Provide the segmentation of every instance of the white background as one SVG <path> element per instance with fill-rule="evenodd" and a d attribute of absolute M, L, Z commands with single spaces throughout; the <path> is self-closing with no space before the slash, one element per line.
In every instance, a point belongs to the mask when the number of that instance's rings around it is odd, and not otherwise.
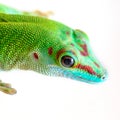
<path fill-rule="evenodd" d="M 5 73 L 1 72 L 0 78 L 4 81 L 11 83 L 17 89 L 18 93 L 12 96 L 0 93 L 0 120 L 62 120 L 120 120 L 120 65 L 120 46 L 120 21 L 120 4 L 119 0 L 62 0 L 18 0 L 0 0 L 0 2 L 18 9 L 23 10 L 31 10 L 39 9 L 45 11 L 50 10 L 54 11 L 54 15 L 52 18 L 65 24 L 73 28 L 78 28 L 84 31 L 89 35 L 91 42 L 92 47 L 96 53 L 98 57 L 106 67 L 108 70 L 109 76 L 107 81 L 101 84 L 95 85 L 89 85 L 89 84 L 67 79 L 55 77 L 48 77 L 34 72 L 22 71 L 13 71 Z"/>

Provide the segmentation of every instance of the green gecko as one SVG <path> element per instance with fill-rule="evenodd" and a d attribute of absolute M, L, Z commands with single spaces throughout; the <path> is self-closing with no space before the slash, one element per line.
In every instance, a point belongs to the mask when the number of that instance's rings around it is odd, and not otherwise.
<path fill-rule="evenodd" d="M 1 71 L 6 71 L 14 69 L 31 70 L 47 75 L 52 76 L 59 76 L 68 78 L 89 83 L 98 83 L 106 80 L 106 70 L 97 59 L 94 54 L 90 46 L 90 42 L 88 36 L 82 31 L 77 29 L 75 30 L 61 23 L 41 16 L 37 16 L 37 15 L 33 13 L 29 13 L 21 12 L 12 8 L 0 4 L 0 67 Z M 16 89 L 12 88 L 10 84 L 4 83 L 0 80 L 0 91 L 9 94 L 16 94 Z"/>

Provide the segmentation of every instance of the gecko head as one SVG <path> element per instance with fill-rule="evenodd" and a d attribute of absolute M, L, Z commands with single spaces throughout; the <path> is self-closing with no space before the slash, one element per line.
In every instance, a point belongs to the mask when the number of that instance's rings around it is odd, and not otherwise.
<path fill-rule="evenodd" d="M 56 54 L 56 59 L 57 67 L 55 67 L 51 68 L 51 71 L 56 75 L 65 77 L 73 79 L 80 81 L 91 83 L 96 83 L 100 82 L 105 81 L 106 77 L 106 71 L 101 64 L 97 59 L 94 54 L 92 50 L 91 49 L 89 42 L 88 36 L 82 31 L 78 30 L 73 30 L 71 34 L 69 32 L 69 36 L 67 40 L 68 41 L 64 41 L 64 48 L 59 49 Z"/>

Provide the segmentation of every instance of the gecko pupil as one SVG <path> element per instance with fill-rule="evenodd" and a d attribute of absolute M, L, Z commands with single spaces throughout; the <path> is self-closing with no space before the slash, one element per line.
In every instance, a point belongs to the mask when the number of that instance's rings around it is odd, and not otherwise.
<path fill-rule="evenodd" d="M 68 56 L 64 56 L 61 58 L 61 62 L 64 67 L 72 67 L 73 66 L 75 61 L 74 60 L 72 57 Z"/>

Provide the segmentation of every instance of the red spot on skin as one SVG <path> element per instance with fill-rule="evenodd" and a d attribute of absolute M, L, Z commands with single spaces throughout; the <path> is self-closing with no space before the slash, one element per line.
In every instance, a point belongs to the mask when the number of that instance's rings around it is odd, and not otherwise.
<path fill-rule="evenodd" d="M 68 35 L 70 35 L 70 32 L 68 31 L 65 33 Z"/>
<path fill-rule="evenodd" d="M 57 60 L 58 59 L 60 55 L 66 51 L 65 49 L 62 49 L 58 51 L 56 55 Z"/>
<path fill-rule="evenodd" d="M 83 48 L 83 49 L 84 50 L 79 52 L 84 56 L 88 56 L 89 54 L 88 55 L 87 45 L 85 44 L 79 46 Z"/>
<path fill-rule="evenodd" d="M 86 71 L 91 74 L 96 75 L 96 72 L 92 69 L 93 68 L 87 65 L 83 65 L 79 64 L 74 67 L 77 68 L 78 68 Z"/>
<path fill-rule="evenodd" d="M 34 58 L 38 60 L 38 58 L 39 58 L 37 53 L 33 53 Z"/>
<path fill-rule="evenodd" d="M 98 67 L 100 67 L 95 61 L 94 64 Z"/>
<path fill-rule="evenodd" d="M 53 51 L 53 49 L 54 48 L 50 47 L 48 49 L 48 54 L 51 55 L 52 55 Z"/>
<path fill-rule="evenodd" d="M 85 52 L 81 51 L 80 52 L 83 56 L 87 56 L 89 55 Z"/>

